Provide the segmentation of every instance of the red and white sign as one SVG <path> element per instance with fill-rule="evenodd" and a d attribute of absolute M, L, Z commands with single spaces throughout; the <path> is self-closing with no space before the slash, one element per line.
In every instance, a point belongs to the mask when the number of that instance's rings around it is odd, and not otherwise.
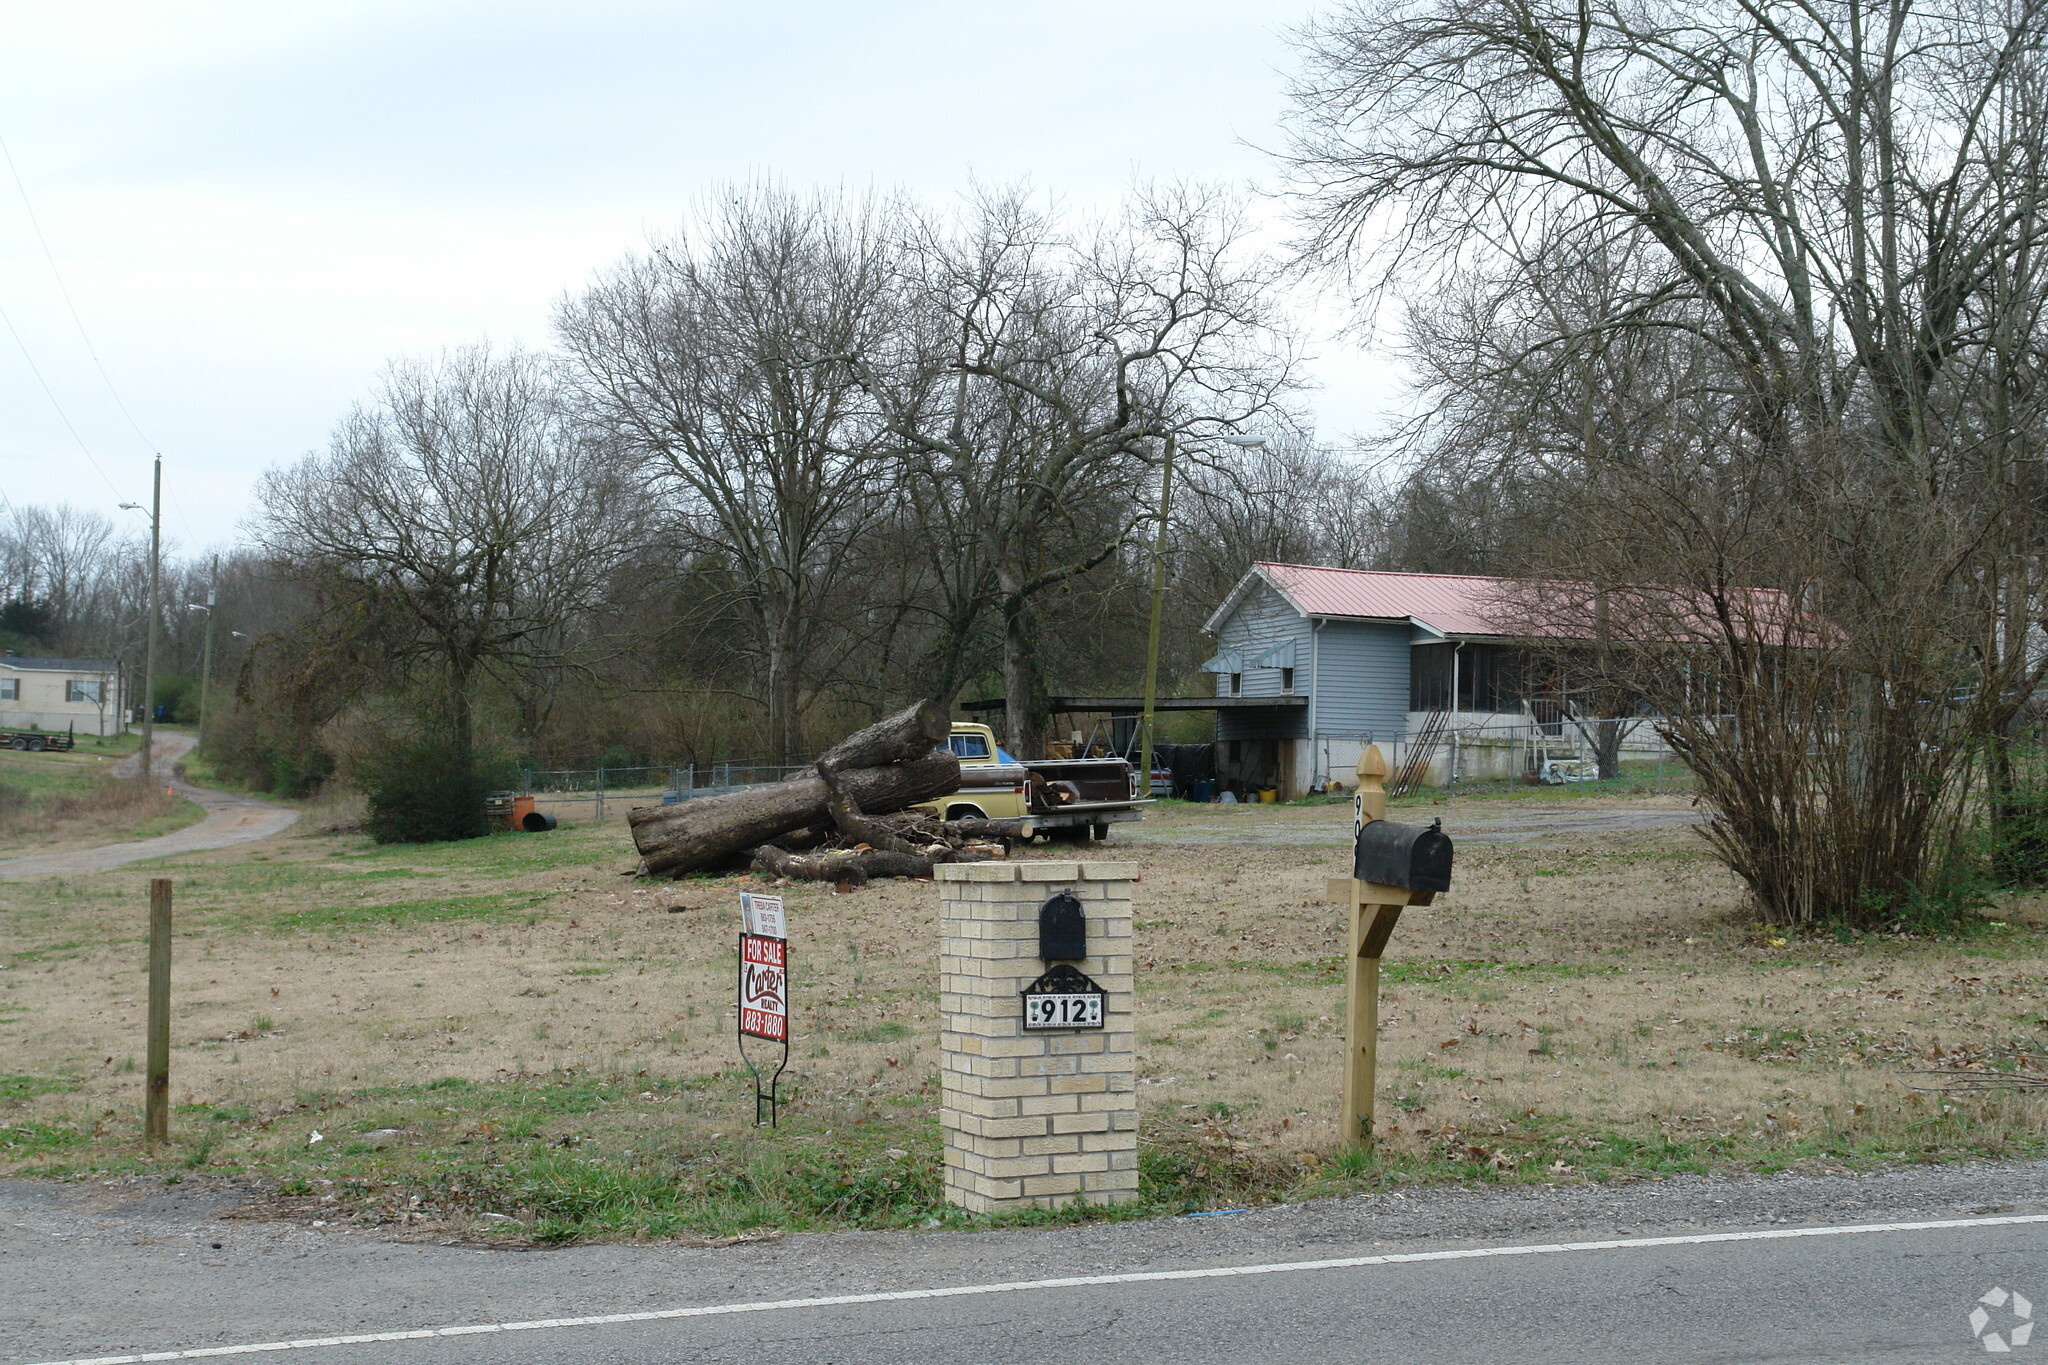
<path fill-rule="evenodd" d="M 787 946 L 785 940 L 745 932 L 740 939 L 741 953 L 739 991 L 739 1033 L 778 1042 L 788 1042 Z"/>

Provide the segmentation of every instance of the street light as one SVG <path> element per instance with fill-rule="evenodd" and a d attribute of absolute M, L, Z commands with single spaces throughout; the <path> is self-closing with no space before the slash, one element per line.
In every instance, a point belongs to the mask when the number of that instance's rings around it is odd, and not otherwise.
<path fill-rule="evenodd" d="M 144 690 L 144 712 L 143 735 L 139 757 L 141 773 L 146 779 L 153 774 L 154 690 L 157 640 L 160 614 L 161 486 L 161 456 L 156 456 L 153 466 L 153 495 L 150 509 L 151 541 L 149 621 L 146 639 Z M 139 503 L 120 503 L 121 510 L 144 511 Z"/>
<path fill-rule="evenodd" d="M 1170 431 L 1165 438 L 1165 456 L 1156 541 L 1144 703 L 1141 725 L 1141 794 L 1147 798 L 1151 796 L 1158 661 L 1174 456 L 1176 451 L 1176 434 Z M 1247 449 L 1264 447 L 1265 437 L 1224 433 L 1219 438 L 1232 445 Z"/>

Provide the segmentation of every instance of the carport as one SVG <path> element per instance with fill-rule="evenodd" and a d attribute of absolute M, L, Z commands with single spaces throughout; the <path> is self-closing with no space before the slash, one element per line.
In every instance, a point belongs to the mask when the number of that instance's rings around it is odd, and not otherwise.
<path fill-rule="evenodd" d="M 1270 785 L 1289 793 L 1295 789 L 1294 746 L 1280 739 L 1301 729 L 1310 700 L 1302 695 L 1165 697 L 1154 700 L 1154 712 L 1205 711 L 1232 716 L 1233 730 L 1256 737 L 1222 740 L 1215 745 L 1214 768 L 1219 782 L 1242 795 Z M 1109 720 L 1113 746 L 1121 751 L 1136 752 L 1136 734 L 1145 706 L 1141 696 L 1052 696 L 1047 707 L 1056 721 L 1066 717 L 1066 723 L 1052 727 L 1064 736 L 1078 729 L 1078 717 L 1100 717 Z M 992 718 L 1004 711 L 1005 698 L 997 697 L 961 702 L 961 709 L 975 716 Z M 1161 751 L 1177 746 L 1159 745 Z"/>

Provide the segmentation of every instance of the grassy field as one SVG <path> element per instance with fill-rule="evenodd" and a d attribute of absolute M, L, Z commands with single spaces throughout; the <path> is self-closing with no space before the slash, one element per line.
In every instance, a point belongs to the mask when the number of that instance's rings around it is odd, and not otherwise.
<path fill-rule="evenodd" d="M 186 799 L 167 795 L 159 786 L 113 776 L 117 760 L 137 752 L 140 735 L 130 734 L 115 737 L 81 739 L 73 751 L 34 753 L 0 748 L 0 858 L 152 837 L 203 819 L 204 810 Z"/>
<path fill-rule="evenodd" d="M 776 1132 L 751 1128 L 752 1093 L 731 1034 L 738 878 L 640 882 L 621 820 L 447 846 L 384 847 L 312 826 L 265 843 L 86 877 L 0 887 L 0 1169 L 37 1174 L 210 1172 L 258 1177 L 267 1213 L 377 1223 L 420 1235 L 554 1241 L 588 1237 L 735 1237 L 783 1229 L 974 1222 L 940 1204 L 935 993 L 937 889 L 929 884 L 879 884 L 850 895 L 792 886 L 793 1104 Z M 1385 960 L 1380 1145 L 1371 1153 L 1337 1143 L 1341 915 L 1321 899 L 1342 848 L 1219 841 L 1214 808 L 1161 809 L 1120 856 L 1136 860 L 1143 1205 L 1117 1217 L 1426 1181 L 1500 1182 L 1654 1178 L 1678 1171 L 1812 1169 L 2042 1152 L 2040 1101 L 1931 1092 L 1919 1070 L 2041 1051 L 2048 906 L 2021 900 L 1958 940 L 1776 941 L 1743 920 L 1735 888 L 1688 830 L 1645 830 L 1529 846 L 1464 844 L 1453 893 L 1405 917 Z M 155 1155 L 139 1145 L 145 885 L 149 875 L 173 875 L 178 891 L 173 1144 Z M 1245 808 L 1225 820 L 1328 826 L 1341 805 Z M 1411 808 L 1446 820 L 1499 814 L 1501 799 L 1420 799 Z"/>

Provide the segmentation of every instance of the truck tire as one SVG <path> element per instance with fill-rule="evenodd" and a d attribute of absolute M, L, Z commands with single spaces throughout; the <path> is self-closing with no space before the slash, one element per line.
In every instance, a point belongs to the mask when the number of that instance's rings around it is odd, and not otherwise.
<path fill-rule="evenodd" d="M 33 737 L 28 742 L 27 748 L 32 752 L 41 752 L 45 751 L 46 745 L 46 741 L 40 737 Z"/>
<path fill-rule="evenodd" d="M 965 819 L 987 819 L 986 814 L 977 806 L 961 803 L 947 807 L 944 818 L 949 821 Z"/>
<path fill-rule="evenodd" d="M 9 742 L 9 747 L 14 750 L 19 751 L 25 751 L 28 747 L 28 741 L 25 737 L 19 736 L 15 736 Z"/>

